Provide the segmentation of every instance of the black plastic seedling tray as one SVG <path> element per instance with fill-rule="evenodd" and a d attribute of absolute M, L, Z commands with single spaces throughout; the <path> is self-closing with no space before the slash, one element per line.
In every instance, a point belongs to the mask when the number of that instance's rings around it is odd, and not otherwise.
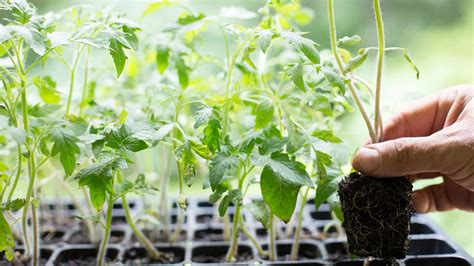
<path fill-rule="evenodd" d="M 317 212 L 310 199 L 304 210 L 303 227 L 300 244 L 299 255 L 300 261 L 288 261 L 292 243 L 292 232 L 283 232 L 287 239 L 277 239 L 277 250 L 279 261 L 272 262 L 258 256 L 257 252 L 248 239 L 241 233 L 238 250 L 241 261 L 229 264 L 219 263 L 219 258 L 225 257 L 229 244 L 223 240 L 223 224 L 221 219 L 213 219 L 216 210 L 205 199 L 197 197 L 188 199 L 188 208 L 186 212 L 186 221 L 183 227 L 183 232 L 176 244 L 165 244 L 161 241 L 156 243 L 158 249 L 167 252 L 172 252 L 176 260 L 174 265 L 337 265 L 363 265 L 365 260 L 350 257 L 347 253 L 344 237 L 338 237 L 335 228 L 331 224 L 331 216 L 328 205 L 323 205 Z M 85 265 L 93 265 L 97 254 L 97 247 L 84 240 L 79 221 L 72 219 L 75 207 L 71 204 L 62 204 L 59 210 L 54 203 L 44 204 L 41 214 L 44 218 L 51 217 L 72 218 L 65 225 L 50 226 L 43 224 L 41 259 L 45 265 L 69 264 L 75 260 L 90 260 Z M 411 238 L 408 255 L 405 259 L 397 261 L 401 265 L 413 266 L 418 265 L 454 265 L 458 266 L 473 265 L 474 261 L 472 257 L 444 234 L 436 225 L 423 215 L 413 215 L 412 220 L 410 238 Z M 133 233 L 126 224 L 120 204 L 116 204 L 109 247 L 107 254 L 107 261 L 112 264 L 137 265 L 137 259 L 146 258 L 146 252 L 133 237 Z M 248 212 L 243 212 L 248 231 L 254 234 L 265 250 L 268 245 L 268 233 Z M 141 211 L 143 205 L 138 201 L 130 201 L 130 207 L 135 214 Z M 386 265 L 385 261 L 373 260 L 370 265 Z M 0 265 L 11 265 L 2 258 Z M 22 252 L 22 246 L 19 242 L 17 251 Z M 175 203 L 171 213 L 177 213 Z M 233 207 L 229 207 L 229 213 L 233 212 Z M 176 219 L 172 219 L 172 227 Z M 285 224 L 280 224 L 283 229 Z"/>

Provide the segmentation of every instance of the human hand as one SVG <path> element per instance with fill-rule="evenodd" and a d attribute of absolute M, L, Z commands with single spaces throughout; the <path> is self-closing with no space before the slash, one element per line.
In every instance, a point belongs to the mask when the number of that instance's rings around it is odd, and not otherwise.
<path fill-rule="evenodd" d="M 384 142 L 380 143 L 367 145 L 359 149 L 352 161 L 353 167 L 357 170 L 373 177 L 385 177 L 406 176 L 412 180 L 423 178 L 433 178 L 439 176 L 443 176 L 444 183 L 429 186 L 423 189 L 415 191 L 413 195 L 413 206 L 417 212 L 445 211 L 455 209 L 474 211 L 474 85 L 460 85 L 444 91 L 436 95 L 419 100 L 409 107 L 393 117 L 384 128 Z"/>

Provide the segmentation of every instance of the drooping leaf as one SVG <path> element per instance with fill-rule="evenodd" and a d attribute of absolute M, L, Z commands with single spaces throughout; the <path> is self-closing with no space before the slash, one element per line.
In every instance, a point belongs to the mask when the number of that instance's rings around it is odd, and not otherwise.
<path fill-rule="evenodd" d="M 404 57 L 409 64 L 412 69 L 416 72 L 416 76 L 418 80 L 419 78 L 420 72 L 418 68 L 414 62 L 410 54 L 408 49 L 403 49 L 403 53 Z"/>
<path fill-rule="evenodd" d="M 79 185 L 82 187 L 88 187 L 90 192 L 90 198 L 93 205 L 97 210 L 100 210 L 105 202 L 107 193 L 114 194 L 113 179 L 113 174 L 115 170 L 121 169 L 125 169 L 127 166 L 126 161 L 122 158 L 115 157 L 109 156 L 105 156 L 101 161 L 86 168 L 80 170 L 78 174 L 75 177 L 75 179 L 79 179 Z"/>
<path fill-rule="evenodd" d="M 274 153 L 268 161 L 261 174 L 260 185 L 263 198 L 265 202 L 274 214 L 285 222 L 289 221 L 294 211 L 299 191 L 302 186 L 313 186 L 313 184 L 307 173 L 303 164 L 289 158 L 287 154 L 278 153 Z"/>
<path fill-rule="evenodd" d="M 204 106 L 198 111 L 196 113 L 194 128 L 198 128 L 204 125 L 207 125 L 204 129 L 204 136 L 202 140 L 202 143 L 207 145 L 209 149 L 213 153 L 220 150 L 221 130 L 222 128 L 220 119 L 220 115 L 217 109 L 208 106 Z"/>
<path fill-rule="evenodd" d="M 261 29 L 263 30 L 259 30 L 257 34 L 257 47 L 264 53 L 266 53 L 267 50 L 270 45 L 271 42 L 273 37 L 273 32 L 272 34 L 271 30 L 265 29 Z"/>
<path fill-rule="evenodd" d="M 228 192 L 226 196 L 225 195 L 218 207 L 219 214 L 222 218 L 224 216 L 227 210 L 230 203 L 232 202 L 236 206 L 240 204 L 241 204 L 242 196 L 242 192 L 238 189 L 233 189 L 229 191 Z"/>
<path fill-rule="evenodd" d="M 293 67 L 290 72 L 292 82 L 299 88 L 304 91 L 306 91 L 306 85 L 303 76 L 303 65 L 300 63 L 299 63 L 294 66 Z"/>
<path fill-rule="evenodd" d="M 274 113 L 274 108 L 273 103 L 267 100 L 265 100 L 258 104 L 258 105 L 255 111 L 256 115 L 255 123 L 254 128 L 258 130 L 258 129 L 262 129 L 265 127 L 272 121 Z"/>
<path fill-rule="evenodd" d="M 203 19 L 206 16 L 202 13 L 195 14 L 187 13 L 183 13 L 178 19 L 178 24 L 183 25 L 187 25 Z"/>
<path fill-rule="evenodd" d="M 181 55 L 175 55 L 174 58 L 175 67 L 177 70 L 178 77 L 181 88 L 183 89 L 187 88 L 187 87 L 189 83 L 189 68 L 186 66 L 184 61 Z"/>
<path fill-rule="evenodd" d="M 157 46 L 156 51 L 156 62 L 159 73 L 163 74 L 164 72 L 167 68 L 169 64 L 169 59 L 170 49 L 166 46 L 161 44 Z"/>
<path fill-rule="evenodd" d="M 214 115 L 215 109 L 211 107 L 206 105 L 197 111 L 195 117 L 195 121 L 194 128 L 196 128 L 196 129 L 203 125 L 207 124 L 209 121 Z"/>
<path fill-rule="evenodd" d="M 321 140 L 326 142 L 337 143 L 341 143 L 342 141 L 341 139 L 336 136 L 332 130 L 314 130 L 311 135 Z"/>
<path fill-rule="evenodd" d="M 268 207 L 263 200 L 253 200 L 251 203 L 244 205 L 244 208 L 251 212 L 255 219 L 260 222 L 263 226 L 265 228 L 269 228 L 270 223 L 269 222 L 270 215 L 270 211 Z"/>
<path fill-rule="evenodd" d="M 220 152 L 210 161 L 209 168 L 209 174 L 211 186 L 212 190 L 214 191 L 218 188 L 220 183 L 221 183 L 226 172 L 236 167 L 238 163 L 238 159 L 236 156 Z"/>
<path fill-rule="evenodd" d="M 174 123 L 169 123 L 160 127 L 157 131 L 155 135 L 154 140 L 156 142 L 158 142 L 162 140 L 174 129 L 175 125 Z"/>
<path fill-rule="evenodd" d="M 338 183 L 342 174 L 339 168 L 335 167 L 328 167 L 326 175 L 319 175 L 316 185 L 316 193 L 314 201 L 317 210 L 324 202 L 328 201 L 328 198 L 337 191 L 338 187 Z"/>
<path fill-rule="evenodd" d="M 186 141 L 184 144 L 177 148 L 176 153 L 176 157 L 182 167 L 183 173 L 182 173 L 185 181 L 188 186 L 190 187 L 194 181 L 196 164 L 196 160 L 192 152 L 192 149 L 190 141 Z"/>
<path fill-rule="evenodd" d="M 135 30 L 137 29 L 131 27 L 127 25 L 123 25 L 122 29 L 124 34 L 125 34 L 125 38 L 134 50 L 137 50 L 138 48 L 139 41 L 137 36 L 136 35 Z"/>
<path fill-rule="evenodd" d="M 190 141 L 191 149 L 202 158 L 207 160 L 212 158 L 211 153 L 208 147 L 208 146 L 197 143 L 191 140 Z"/>
<path fill-rule="evenodd" d="M 54 143 L 51 152 L 51 156 L 56 156 L 54 155 L 60 154 L 60 161 L 64 169 L 66 176 L 71 175 L 74 169 L 76 162 L 76 154 L 80 154 L 80 149 L 78 145 L 80 141 L 74 134 L 71 130 L 61 127 L 57 127 L 52 130 L 51 136 Z"/>
<path fill-rule="evenodd" d="M 10 202 L 6 205 L 6 209 L 8 210 L 15 211 L 13 212 L 17 211 L 22 208 L 26 205 L 26 199 L 22 198 L 17 198 Z"/>
<path fill-rule="evenodd" d="M 125 65 L 125 63 L 128 57 L 126 56 L 124 51 L 123 48 L 124 48 L 123 44 L 116 39 L 111 39 L 109 45 L 109 52 L 113 59 L 115 66 L 117 74 L 117 78 L 120 77 Z"/>
<path fill-rule="evenodd" d="M 305 55 L 305 56 L 308 60 L 314 64 L 319 64 L 320 62 L 320 56 L 318 51 L 316 48 L 316 43 L 310 39 L 304 37 L 301 33 L 286 31 L 285 31 L 281 33 L 282 38 L 286 40 L 292 45 L 300 52 Z"/>

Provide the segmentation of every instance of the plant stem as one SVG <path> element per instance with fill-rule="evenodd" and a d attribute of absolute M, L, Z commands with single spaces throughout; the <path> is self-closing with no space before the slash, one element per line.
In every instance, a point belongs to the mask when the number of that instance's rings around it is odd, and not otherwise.
<path fill-rule="evenodd" d="M 379 133 L 379 123 L 381 119 L 380 114 L 380 98 L 382 77 L 383 67 L 385 48 L 385 38 L 383 26 L 383 22 L 381 9 L 380 4 L 380 0 L 373 0 L 378 39 L 378 48 L 377 67 L 376 76 L 375 99 L 375 118 L 374 125 L 377 138 L 377 141 L 382 141 L 381 137 L 383 134 L 383 128 L 381 128 Z"/>
<path fill-rule="evenodd" d="M 163 175 L 161 180 L 160 205 L 160 213 L 162 218 L 161 221 L 163 225 L 163 234 L 165 239 L 169 239 L 170 235 L 170 228 L 169 205 L 168 195 L 169 177 L 169 159 L 164 159 L 164 166 Z M 165 158 L 168 156 L 165 152 Z"/>
<path fill-rule="evenodd" d="M 337 36 L 335 23 L 334 12 L 334 7 L 333 0 L 328 0 L 328 7 L 329 27 L 331 46 L 331 50 L 335 58 L 341 74 L 346 79 L 346 72 L 345 68 L 344 63 L 338 51 Z M 369 132 L 370 137 L 372 142 L 375 143 L 377 138 L 376 137 L 374 129 L 372 125 L 369 117 L 351 81 L 348 82 L 348 87 L 355 102 L 365 122 Z"/>
<path fill-rule="evenodd" d="M 242 205 L 238 204 L 236 205 L 232 224 L 232 231 L 230 247 L 226 256 L 226 262 L 232 262 L 237 252 L 238 246 L 239 227 L 238 227 L 240 216 L 241 206 Z"/>
<path fill-rule="evenodd" d="M 303 195 L 298 215 L 298 222 L 294 237 L 294 239 L 291 251 L 290 259 L 294 261 L 298 260 L 299 246 L 300 237 L 302 228 L 303 213 L 307 198 L 310 189 L 308 186 L 303 194 Z"/>
<path fill-rule="evenodd" d="M 276 261 L 277 259 L 277 255 L 275 238 L 275 227 L 274 229 L 275 218 L 274 214 L 270 211 L 269 231 L 269 239 L 270 237 L 269 245 L 269 257 L 270 261 Z"/>
<path fill-rule="evenodd" d="M 223 218 L 224 226 L 223 230 L 224 236 L 224 241 L 229 241 L 231 236 L 230 233 L 230 219 L 228 214 L 226 213 Z M 217 215 L 219 215 L 218 212 L 217 208 L 216 206 Z"/>
<path fill-rule="evenodd" d="M 91 52 L 91 48 L 90 46 L 87 50 L 86 61 L 85 60 L 84 79 L 83 88 L 80 105 L 79 116 L 81 116 L 83 112 L 84 106 L 84 102 L 87 95 L 88 81 L 89 63 L 90 56 Z"/>
<path fill-rule="evenodd" d="M 10 203 L 14 192 L 15 192 L 16 188 L 18 184 L 19 178 L 21 173 L 22 163 L 21 145 L 17 144 L 17 157 L 18 163 L 17 170 L 13 184 L 11 189 L 7 198 L 7 203 Z"/>
<path fill-rule="evenodd" d="M 97 260 L 97 265 L 102 266 L 106 265 L 105 264 L 105 260 L 106 252 L 108 245 L 108 239 L 109 241 L 111 227 L 112 213 L 114 201 L 114 196 L 113 194 L 109 194 L 108 200 L 108 204 L 106 216 L 106 220 L 104 234 L 99 250 Z"/>
<path fill-rule="evenodd" d="M 66 108 L 65 117 L 68 117 L 70 110 L 70 109 L 72 98 L 74 88 L 75 72 L 80 56 L 81 50 L 83 49 L 79 48 L 77 52 L 71 69 L 70 72 L 70 80 L 69 93 Z"/>
<path fill-rule="evenodd" d="M 266 254 L 266 253 L 262 248 L 261 246 L 255 238 L 247 229 L 244 222 L 243 216 L 240 216 L 239 221 L 240 228 L 244 234 L 252 243 L 257 250 L 258 253 L 260 257 L 264 257 Z"/>

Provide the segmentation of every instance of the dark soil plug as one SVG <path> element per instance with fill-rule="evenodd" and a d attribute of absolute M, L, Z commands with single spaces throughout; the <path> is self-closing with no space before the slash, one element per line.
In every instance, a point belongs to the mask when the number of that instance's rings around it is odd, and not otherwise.
<path fill-rule="evenodd" d="M 410 230 L 410 219 L 412 211 L 411 203 L 412 185 L 409 181 L 402 177 L 392 178 L 373 178 L 357 172 L 353 172 L 347 177 L 339 183 L 339 189 L 338 191 L 344 216 L 343 226 L 347 235 L 349 252 L 357 256 L 381 258 L 391 260 L 395 258 L 401 259 L 406 256 L 409 242 L 408 237 Z"/>

